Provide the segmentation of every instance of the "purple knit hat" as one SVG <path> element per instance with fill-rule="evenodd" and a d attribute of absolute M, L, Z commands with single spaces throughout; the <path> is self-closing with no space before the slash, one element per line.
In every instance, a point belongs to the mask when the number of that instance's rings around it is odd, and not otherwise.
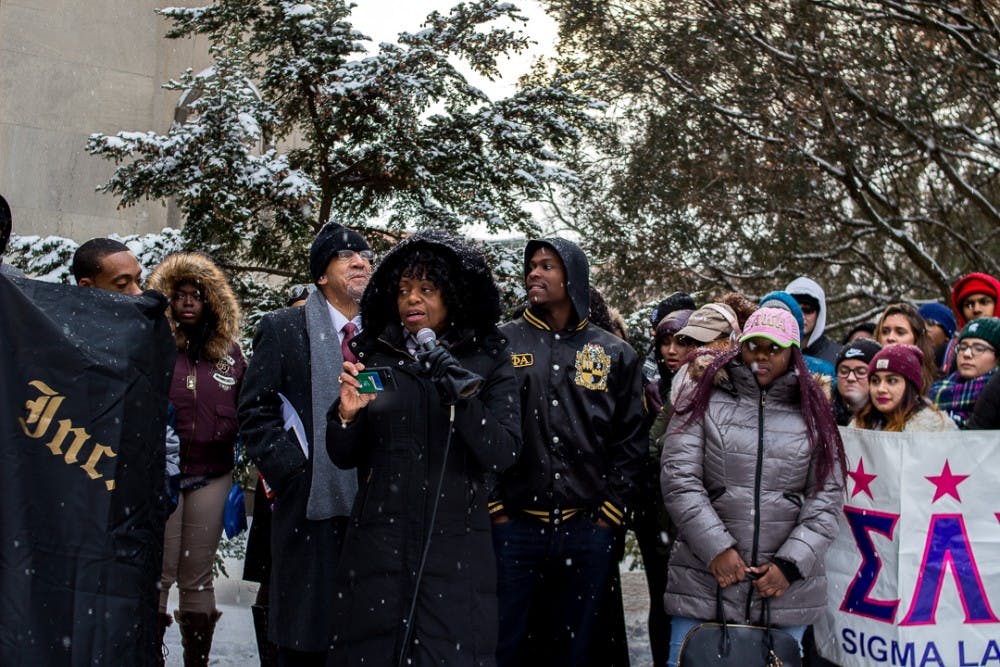
<path fill-rule="evenodd" d="M 923 385 L 922 365 L 923 361 L 923 353 L 918 347 L 907 344 L 890 344 L 878 351 L 868 365 L 869 374 L 880 372 L 891 372 L 901 375 L 914 386 L 919 394 Z"/>
<path fill-rule="evenodd" d="M 689 317 L 695 311 L 687 309 L 681 309 L 669 313 L 660 320 L 656 327 L 655 338 L 657 342 L 669 335 L 675 334 L 681 329 L 687 325 Z"/>

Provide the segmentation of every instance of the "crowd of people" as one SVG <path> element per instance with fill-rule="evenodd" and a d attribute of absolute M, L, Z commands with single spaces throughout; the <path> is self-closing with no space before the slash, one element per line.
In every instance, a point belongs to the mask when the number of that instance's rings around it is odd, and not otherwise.
<path fill-rule="evenodd" d="M 704 620 L 757 621 L 767 601 L 770 622 L 808 646 L 808 630 L 827 606 L 823 555 L 837 533 L 846 465 L 840 427 L 895 432 L 998 428 L 1000 321 L 995 315 L 1000 282 L 985 273 L 970 273 L 955 283 L 950 305 L 889 303 L 875 322 L 854 327 L 839 344 L 826 333 L 827 305 L 822 286 L 804 276 L 756 300 L 734 292 L 700 305 L 682 290 L 663 298 L 649 318 L 653 348 L 643 356 L 625 340 L 624 326 L 590 285 L 588 256 L 573 242 L 556 237 L 528 241 L 522 258 L 526 304 L 514 319 L 502 325 L 500 297 L 489 266 L 473 243 L 443 232 L 418 232 L 377 261 L 366 238 L 351 229 L 329 222 L 313 241 L 308 262 L 314 285 L 291 293 L 288 306 L 262 318 L 246 361 L 239 342 L 240 308 L 226 275 L 206 254 L 168 255 L 145 283 L 165 295 L 176 344 L 165 474 L 173 508 L 166 526 L 159 609 L 160 639 L 175 620 L 181 629 L 185 665 L 207 665 L 218 612 L 213 591 L 212 570 L 238 439 L 260 472 L 245 575 L 261 583 L 253 617 L 262 665 L 627 665 L 617 570 L 627 530 L 635 530 L 651 598 L 648 636 L 655 665 L 676 665 L 686 634 Z M 78 247 L 71 271 L 79 286 L 139 295 L 143 285 L 140 264 L 124 244 L 96 238 Z M 180 607 L 168 614 L 168 592 L 176 583 Z M 22 279 L 1 263 L 3 276 Z"/>

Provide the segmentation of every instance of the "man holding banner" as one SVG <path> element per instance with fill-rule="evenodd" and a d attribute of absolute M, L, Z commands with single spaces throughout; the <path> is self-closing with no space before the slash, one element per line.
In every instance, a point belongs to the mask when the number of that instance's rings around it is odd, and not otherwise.
<path fill-rule="evenodd" d="M 0 458 L 0 503 L 5 508 L 0 518 L 0 664 L 90 665 L 95 664 L 151 665 L 160 657 L 156 631 L 156 605 L 165 515 L 162 503 L 164 446 L 168 388 L 175 354 L 161 296 L 150 292 L 138 297 L 0 276 Z"/>

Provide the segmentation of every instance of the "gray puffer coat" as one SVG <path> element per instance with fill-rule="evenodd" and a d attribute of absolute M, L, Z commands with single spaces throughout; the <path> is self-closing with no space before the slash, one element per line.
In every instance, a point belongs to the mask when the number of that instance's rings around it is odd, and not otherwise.
<path fill-rule="evenodd" d="M 817 491 L 808 435 L 801 410 L 797 380 L 792 371 L 777 379 L 766 392 L 761 390 L 749 369 L 736 360 L 719 373 L 704 417 L 684 427 L 688 415 L 675 415 L 667 429 L 661 459 L 661 486 L 666 507 L 679 532 L 671 555 L 665 599 L 666 613 L 704 620 L 716 619 L 716 582 L 709 570 L 710 561 L 733 546 L 748 565 L 762 565 L 776 557 L 793 564 L 802 576 L 780 597 L 771 600 L 771 622 L 777 625 L 805 625 L 818 619 L 826 604 L 825 554 L 837 531 L 843 496 L 838 473 L 833 473 Z M 725 613 L 729 622 L 758 621 L 761 615 L 760 598 L 747 582 L 723 590 Z"/>

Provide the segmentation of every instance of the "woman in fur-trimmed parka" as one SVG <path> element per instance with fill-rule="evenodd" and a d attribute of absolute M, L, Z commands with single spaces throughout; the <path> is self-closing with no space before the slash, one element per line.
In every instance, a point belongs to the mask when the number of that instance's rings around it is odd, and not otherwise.
<path fill-rule="evenodd" d="M 215 625 L 221 614 L 215 607 L 212 567 L 222 530 L 224 504 L 231 486 L 235 444 L 238 433 L 236 402 L 246 365 L 238 344 L 240 328 L 240 307 L 226 276 L 207 255 L 199 253 L 177 253 L 169 256 L 150 274 L 149 287 L 165 294 L 170 302 L 167 313 L 179 348 L 169 397 L 177 415 L 176 431 L 180 439 L 180 490 L 178 506 L 167 522 L 159 609 L 161 636 L 172 620 L 166 612 L 170 586 L 176 582 L 179 589 L 179 609 L 174 615 L 180 626 L 186 666 L 207 665 Z"/>
<path fill-rule="evenodd" d="M 716 594 L 721 590 L 725 615 L 730 622 L 760 622 L 763 598 L 769 598 L 771 622 L 801 639 L 806 626 L 819 618 L 826 604 L 824 556 L 837 531 L 837 517 L 842 505 L 843 448 L 832 410 L 821 388 L 808 372 L 800 350 L 798 324 L 789 312 L 775 308 L 762 308 L 749 317 L 738 348 L 717 354 L 692 393 L 679 405 L 665 435 L 661 463 L 661 485 L 666 507 L 679 532 L 670 560 L 665 605 L 672 622 L 670 665 L 675 665 L 685 634 L 700 622 L 716 620 Z"/>
<path fill-rule="evenodd" d="M 492 667 L 495 663 L 497 632 L 496 574 L 487 504 L 490 481 L 515 461 L 520 450 L 520 416 L 515 377 L 506 340 L 495 327 L 500 311 L 498 291 L 482 256 L 457 238 L 425 230 L 399 243 L 379 264 L 361 300 L 363 331 L 356 346 L 359 367 L 390 367 L 396 389 L 376 394 L 357 394 L 354 363 L 345 361 L 340 396 L 328 412 L 327 447 L 333 463 L 344 468 L 359 467 L 363 481 L 356 498 L 335 578 L 334 635 L 329 665 Z M 454 393 L 450 370 L 475 373 L 483 380 L 478 391 Z M 422 328 L 434 331 L 438 340 L 432 350 L 423 352 L 414 337 Z"/>

